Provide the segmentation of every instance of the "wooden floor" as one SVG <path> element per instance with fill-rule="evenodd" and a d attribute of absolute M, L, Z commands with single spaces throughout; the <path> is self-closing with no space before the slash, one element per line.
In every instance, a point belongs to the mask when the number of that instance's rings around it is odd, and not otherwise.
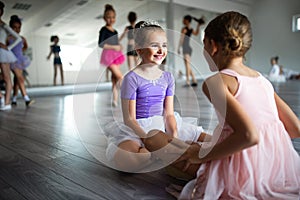
<path fill-rule="evenodd" d="M 31 200 L 62 199 L 83 199 L 132 200 L 152 200 L 175 199 L 165 192 L 165 187 L 171 183 L 184 184 L 184 182 L 175 179 L 167 175 L 163 168 L 152 172 L 138 173 L 134 174 L 118 172 L 105 164 L 104 152 L 106 141 L 103 135 L 103 126 L 111 120 L 120 120 L 121 116 L 120 108 L 111 108 L 109 103 L 111 98 L 111 91 L 100 91 L 102 92 L 68 95 L 35 97 L 36 103 L 27 109 L 20 99 L 17 107 L 8 112 L 0 112 L 0 199 L 27 199 Z M 213 109 L 199 89 L 185 88 L 178 84 L 176 92 L 176 110 L 184 116 L 190 116 L 197 117 L 205 129 L 212 130 L 216 123 L 216 118 L 213 113 Z M 274 86 L 279 94 L 291 107 L 299 118 L 300 112 L 300 82 L 292 81 Z M 294 144 L 300 154 L 300 141 L 295 139 Z"/>

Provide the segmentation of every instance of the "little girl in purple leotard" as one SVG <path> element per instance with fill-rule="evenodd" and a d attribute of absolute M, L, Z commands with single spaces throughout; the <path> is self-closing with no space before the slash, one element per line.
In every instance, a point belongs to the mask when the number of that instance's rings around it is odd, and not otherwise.
<path fill-rule="evenodd" d="M 27 106 L 31 105 L 34 101 L 29 97 L 26 90 L 24 81 L 25 81 L 24 75 L 23 74 L 23 70 L 29 66 L 30 65 L 30 61 L 29 57 L 23 55 L 23 51 L 27 48 L 27 42 L 25 38 L 21 36 L 23 42 L 19 42 L 12 50 L 17 59 L 17 61 L 16 62 L 11 64 L 10 67 L 14 75 L 13 95 L 11 104 L 14 106 L 18 105 L 17 104 L 17 100 L 18 90 L 20 89 L 21 92 L 25 102 L 26 107 Z M 21 30 L 21 26 L 22 24 L 20 18 L 16 15 L 12 15 L 10 21 L 10 26 L 15 32 L 19 34 Z M 14 37 L 10 35 L 7 40 L 8 40 L 8 44 L 14 43 L 15 39 Z"/>
<path fill-rule="evenodd" d="M 202 127 L 187 123 L 175 112 L 173 103 L 174 99 L 175 83 L 173 75 L 169 72 L 160 70 L 160 66 L 167 55 L 167 42 L 166 33 L 156 22 L 148 21 L 137 23 L 134 35 L 136 50 L 141 59 L 141 63 L 125 75 L 121 87 L 121 94 L 122 110 L 124 123 L 111 123 L 106 127 L 105 131 L 108 138 L 108 145 L 106 153 L 108 160 L 112 161 L 117 169 L 124 171 L 132 171 L 137 170 L 148 164 L 151 157 L 151 153 L 145 146 L 145 142 L 150 133 L 154 130 L 165 133 L 171 138 L 177 138 L 183 141 L 191 141 L 195 142 L 203 140 L 206 135 L 203 131 Z M 160 143 L 160 139 L 158 136 L 158 140 L 153 143 Z"/>

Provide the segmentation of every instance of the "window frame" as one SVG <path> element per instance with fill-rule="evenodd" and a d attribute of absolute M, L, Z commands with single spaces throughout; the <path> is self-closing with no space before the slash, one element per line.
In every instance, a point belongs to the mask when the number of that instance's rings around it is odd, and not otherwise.
<path fill-rule="evenodd" d="M 292 31 L 295 32 L 299 32 L 300 30 L 300 14 L 296 14 L 298 15 L 294 15 L 292 21 Z"/>

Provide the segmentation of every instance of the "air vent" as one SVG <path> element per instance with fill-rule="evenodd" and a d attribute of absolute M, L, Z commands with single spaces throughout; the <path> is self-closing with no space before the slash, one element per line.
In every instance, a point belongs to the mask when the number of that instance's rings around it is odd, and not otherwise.
<path fill-rule="evenodd" d="M 193 11 L 198 10 L 194 7 L 187 7 L 186 10 L 191 11 Z"/>
<path fill-rule="evenodd" d="M 31 4 L 17 3 L 12 7 L 12 9 L 23 10 L 27 11 L 32 5 Z"/>
<path fill-rule="evenodd" d="M 64 35 L 69 36 L 75 36 L 75 33 L 67 33 Z"/>
<path fill-rule="evenodd" d="M 78 2 L 77 5 L 80 6 L 81 6 L 87 3 L 89 1 L 87 0 L 82 0 Z"/>
<path fill-rule="evenodd" d="M 100 15 L 95 17 L 95 19 L 99 20 L 97 19 L 103 19 L 103 14 Z"/>
<path fill-rule="evenodd" d="M 52 26 L 52 23 L 49 23 L 45 24 L 45 27 L 49 27 Z"/>

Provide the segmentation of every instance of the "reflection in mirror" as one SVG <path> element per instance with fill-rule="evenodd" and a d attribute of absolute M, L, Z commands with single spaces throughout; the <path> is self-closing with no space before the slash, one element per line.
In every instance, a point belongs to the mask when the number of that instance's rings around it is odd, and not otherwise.
<path fill-rule="evenodd" d="M 51 44 L 50 39 L 50 35 L 57 35 L 60 39 L 59 44 L 61 48 L 60 56 L 63 64 L 65 84 L 63 88 L 72 90 L 73 84 L 88 85 L 93 85 L 93 89 L 98 85 L 102 85 L 109 90 L 109 82 L 106 81 L 104 74 L 105 69 L 100 66 L 99 62 L 102 49 L 98 47 L 98 36 L 100 28 L 105 25 L 103 18 L 103 13 L 105 2 L 93 0 L 79 2 L 74 0 L 70 1 L 52 0 L 54 1 L 43 1 L 29 0 L 31 6 L 26 10 L 22 10 L 12 9 L 13 5 L 9 5 L 4 15 L 4 21 L 8 22 L 10 15 L 17 14 L 23 19 L 23 25 L 21 35 L 27 38 L 29 47 L 26 53 L 33 60 L 27 70 L 29 74 L 28 78 L 32 88 L 29 88 L 29 93 L 35 94 L 39 91 L 44 94 L 51 93 L 51 89 L 43 90 L 39 90 L 36 88 L 43 87 L 53 86 L 53 59 L 47 60 L 46 58 Z M 116 11 L 116 21 L 114 27 L 120 35 L 128 24 L 127 16 L 130 11 L 135 11 L 138 17 L 137 21 L 147 19 L 154 19 L 162 26 L 167 28 L 167 2 L 127 0 L 121 1 L 114 0 L 110 2 L 114 7 Z M 174 4 L 173 9 L 174 31 L 179 33 L 182 28 L 182 17 L 187 14 L 197 17 L 204 16 L 208 20 L 216 15 L 216 13 L 199 9 L 195 7 L 187 7 L 182 5 Z M 194 53 L 202 54 L 202 50 L 199 44 L 202 44 L 203 32 L 203 28 L 198 36 L 193 38 Z M 173 68 L 174 73 L 184 72 L 184 64 L 181 56 L 175 56 L 175 60 Z M 197 56 L 193 56 L 192 63 L 196 63 L 200 65 L 204 65 L 203 69 L 206 69 L 205 62 L 201 61 Z M 120 68 L 124 75 L 128 70 L 127 62 L 124 62 Z M 124 54 L 126 54 L 127 41 L 126 39 L 121 42 Z M 179 38 L 179 34 L 174 39 L 173 44 L 174 48 L 177 48 Z M 53 91 L 62 91 L 61 86 L 57 86 Z M 60 83 L 60 77 L 58 73 L 57 79 L 57 83 Z M 209 73 L 207 70 L 200 73 L 205 74 Z M 196 22 L 191 24 L 196 27 Z M 6 4 L 13 4 L 12 1 Z"/>

